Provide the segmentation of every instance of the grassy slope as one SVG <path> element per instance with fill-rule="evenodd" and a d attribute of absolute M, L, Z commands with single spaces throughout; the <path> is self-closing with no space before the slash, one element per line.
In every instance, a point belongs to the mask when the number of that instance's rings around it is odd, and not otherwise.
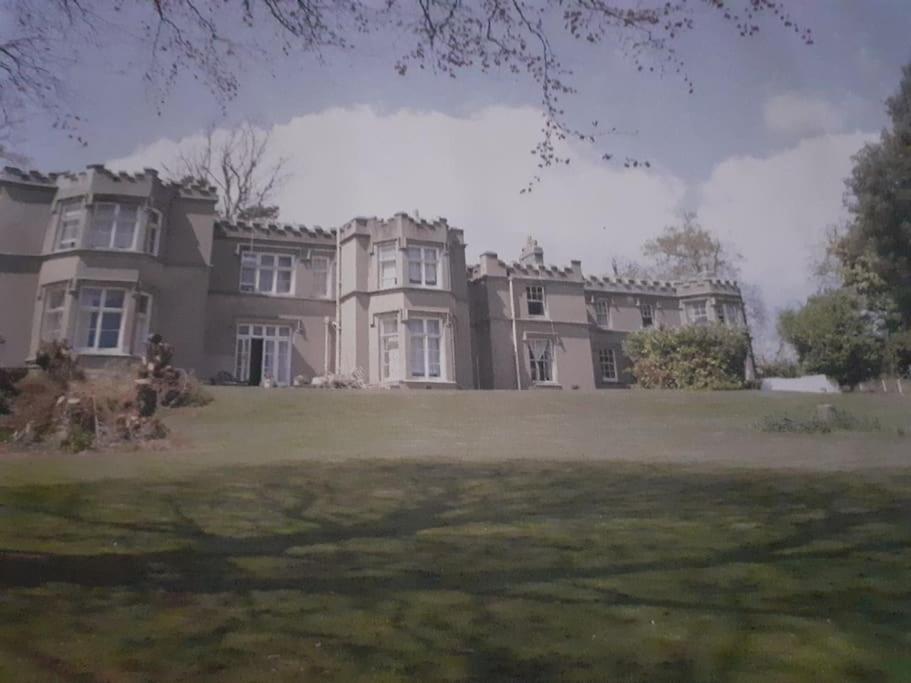
<path fill-rule="evenodd" d="M 810 411 L 819 398 L 726 394 L 376 394 L 220 390 L 214 405 L 168 418 L 180 436 L 173 452 L 0 458 L 0 680 L 510 680 L 748 681 L 901 680 L 911 679 L 911 603 L 907 581 L 911 559 L 911 469 L 879 469 L 908 463 L 911 440 L 885 434 L 810 437 L 756 434 L 748 426 L 764 412 Z M 909 423 L 909 402 L 848 395 L 834 402 L 894 426 Z"/>

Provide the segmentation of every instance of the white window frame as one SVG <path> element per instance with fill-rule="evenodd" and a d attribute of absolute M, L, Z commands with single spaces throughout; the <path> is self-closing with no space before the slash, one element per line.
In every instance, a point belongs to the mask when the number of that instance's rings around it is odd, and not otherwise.
<path fill-rule="evenodd" d="M 67 291 L 66 286 L 61 285 L 45 287 L 43 298 L 44 300 L 44 307 L 41 324 L 41 333 L 40 337 L 42 341 L 47 341 L 62 340 L 66 339 L 66 299 Z M 58 320 L 53 327 L 57 335 L 51 335 L 48 322 L 52 315 Z M 60 301 L 58 306 L 52 306 L 53 299 L 56 295 L 60 295 Z"/>
<path fill-rule="evenodd" d="M 596 323 L 598 326 L 609 329 L 611 326 L 611 311 L 610 300 L 605 298 L 596 298 L 594 302 L 595 317 Z"/>
<path fill-rule="evenodd" d="M 261 372 L 261 379 L 266 380 L 265 368 L 267 361 L 267 343 L 272 342 L 272 360 L 273 368 L 278 370 L 272 378 L 277 386 L 288 386 L 291 382 L 291 360 L 294 352 L 293 345 L 294 331 L 291 326 L 272 323 L 254 322 L 243 322 L 237 324 L 235 338 L 235 380 L 245 383 L 249 381 L 250 356 L 253 339 L 262 339 L 264 343 Z M 282 363 L 283 367 L 278 367 L 280 360 L 279 347 L 282 342 L 287 343 L 287 356 Z"/>
<path fill-rule="evenodd" d="M 708 307 L 707 300 L 701 300 L 689 301 L 685 302 L 686 316 L 687 321 L 691 324 L 703 324 L 709 322 L 708 313 Z M 701 310 L 701 314 L 696 312 Z"/>
<path fill-rule="evenodd" d="M 119 355 L 123 353 L 124 345 L 124 329 L 126 321 L 127 304 L 129 293 L 125 288 L 86 285 L 80 288 L 78 299 L 77 339 L 77 352 L 100 355 L 111 354 Z M 100 347 L 100 341 L 104 314 L 120 313 L 120 317 L 117 344 L 112 347 Z M 84 293 L 90 290 L 97 290 L 101 292 L 100 306 L 86 306 L 83 302 Z M 83 318 L 97 312 L 97 319 L 93 326 L 94 341 L 92 345 L 87 344 L 86 334 L 90 331 L 90 326 L 83 324 Z M 122 293 L 122 305 L 119 309 L 107 306 L 109 292 L 118 291 Z"/>
<path fill-rule="evenodd" d="M 377 259 L 377 285 L 379 289 L 388 289 L 398 286 L 398 250 L 395 242 L 391 242 L 377 245 L 376 249 Z M 385 269 L 391 265 L 391 269 Z"/>
<path fill-rule="evenodd" d="M 244 250 L 240 255 L 239 291 L 249 293 L 280 297 L 294 297 L 296 289 L 296 282 L 297 258 L 292 254 L 279 252 Z M 290 273 L 289 291 L 285 292 L 278 292 L 279 272 Z M 267 289 L 261 288 L 262 275 L 263 271 L 272 271 L 271 280 L 271 287 Z M 244 272 L 253 269 L 253 283 L 244 283 Z M 290 259 L 290 266 L 280 266 L 280 259 Z M 264 259 L 272 258 L 272 264 L 264 263 Z"/>
<path fill-rule="evenodd" d="M 151 321 L 153 302 L 153 298 L 151 294 L 147 292 L 136 292 L 133 298 L 134 303 L 133 310 L 133 334 L 132 347 L 133 355 L 140 356 L 145 356 L 145 346 L 151 330 Z M 146 302 L 146 308 L 145 312 L 140 312 L 140 301 L 144 299 Z"/>
<path fill-rule="evenodd" d="M 381 382 L 390 382 L 399 381 L 401 377 L 402 352 L 401 333 L 401 326 L 398 317 L 394 315 L 386 315 L 378 317 L 379 351 L 380 357 L 379 362 Z M 390 352 L 394 349 L 397 353 L 397 363 L 393 363 Z"/>
<path fill-rule="evenodd" d="M 153 256 L 157 256 L 159 252 L 162 227 L 162 213 L 156 209 L 146 208 L 144 214 L 143 247 L 144 252 Z"/>
<path fill-rule="evenodd" d="M 406 249 L 407 260 L 407 281 L 409 286 L 437 289 L 441 288 L 441 262 L 440 258 L 441 248 L 434 246 L 410 245 Z M 413 277 L 412 266 L 417 265 L 420 269 L 420 278 Z M 434 282 L 429 282 L 428 274 L 431 264 L 433 265 L 432 271 L 434 275 Z M 427 257 L 432 255 L 432 259 Z"/>
<path fill-rule="evenodd" d="M 446 359 L 445 322 L 442 318 L 429 316 L 409 316 L 405 326 L 407 331 L 408 348 L 407 363 L 407 377 L 412 380 L 431 382 L 447 382 Z M 416 374 L 412 363 L 414 356 L 416 343 L 420 344 L 421 354 L 423 358 L 422 369 L 422 374 Z M 438 355 L 437 362 L 433 364 L 430 339 L 438 339 Z M 439 329 L 439 335 L 430 334 L 429 322 L 437 322 Z M 432 365 L 438 365 L 439 369 L 437 375 L 432 374 Z M 420 330 L 416 329 L 420 325 Z"/>
<path fill-rule="evenodd" d="M 56 230 L 54 244 L 54 251 L 65 251 L 79 248 L 85 219 L 85 205 L 80 197 L 79 199 L 65 200 L 59 203 Z M 70 219 L 75 220 L 74 225 L 70 224 L 75 234 L 64 238 L 64 224 Z"/>
<path fill-rule="evenodd" d="M 526 288 L 526 312 L 529 317 L 542 318 L 547 316 L 546 296 L 544 285 L 528 285 Z M 531 313 L 531 303 L 540 303 L 541 307 L 541 313 Z"/>
<path fill-rule="evenodd" d="M 92 203 L 92 219 L 87 232 L 88 242 L 89 249 L 122 251 L 136 251 L 143 214 L 142 207 L 137 204 L 118 202 L 105 202 Z M 95 224 L 98 209 L 107 206 L 114 206 L 114 211 L 110 234 L 106 245 L 96 245 L 92 244 L 95 232 Z M 118 220 L 124 207 L 136 208 L 136 215 L 132 225 L 132 237 L 129 247 L 116 247 L 117 238 L 120 232 Z"/>
<path fill-rule="evenodd" d="M 642 303 L 639 307 L 640 309 L 641 325 L 643 329 L 651 328 L 655 326 L 655 308 L 653 304 L 649 303 Z"/>
<path fill-rule="evenodd" d="M 326 254 L 311 254 L 310 260 L 311 272 L 314 284 L 313 289 L 313 293 L 319 298 L 330 298 L 332 290 L 331 286 L 332 280 L 331 276 L 332 268 L 332 259 Z M 317 274 L 322 274 L 325 278 L 324 286 L 320 289 L 316 280 Z M 324 263 L 324 268 L 317 268 L 317 263 Z"/>
<path fill-rule="evenodd" d="M 619 380 L 616 351 L 611 348 L 603 348 L 599 350 L 599 358 L 598 356 L 600 374 L 602 382 L 618 382 Z"/>
<path fill-rule="evenodd" d="M 527 352 L 527 366 L 532 384 L 541 385 L 556 384 L 555 339 L 548 337 L 531 337 L 525 341 Z"/>

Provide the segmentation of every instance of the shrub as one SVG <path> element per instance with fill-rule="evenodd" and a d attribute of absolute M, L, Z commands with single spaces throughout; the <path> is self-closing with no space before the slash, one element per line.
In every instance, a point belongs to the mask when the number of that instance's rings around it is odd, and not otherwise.
<path fill-rule="evenodd" d="M 41 342 L 36 353 L 35 362 L 51 379 L 64 386 L 71 381 L 85 379 L 85 374 L 79 366 L 77 356 L 71 350 L 68 342 L 56 340 Z"/>
<path fill-rule="evenodd" d="M 809 298 L 806 304 L 800 309 L 783 311 L 780 316 L 778 326 L 781 336 L 794 347 L 798 355 L 802 369 L 810 373 L 822 373 L 834 379 L 842 386 L 855 387 L 860 383 L 877 375 L 883 363 L 883 342 L 877 334 L 875 322 L 866 311 L 862 298 L 849 290 L 838 290 Z"/>
<path fill-rule="evenodd" d="M 630 334 L 624 343 L 624 350 L 633 363 L 632 370 L 638 384 L 645 388 L 706 389 L 739 389 L 745 387 L 745 364 L 749 347 L 745 331 L 723 325 L 708 325 L 704 326 L 687 326 L 669 329 L 647 329 Z"/>
<path fill-rule="evenodd" d="M 791 360 L 779 359 L 773 360 L 763 360 L 757 364 L 757 376 L 761 378 L 775 377 L 786 378 L 794 378 L 800 376 L 800 368 L 798 363 Z"/>

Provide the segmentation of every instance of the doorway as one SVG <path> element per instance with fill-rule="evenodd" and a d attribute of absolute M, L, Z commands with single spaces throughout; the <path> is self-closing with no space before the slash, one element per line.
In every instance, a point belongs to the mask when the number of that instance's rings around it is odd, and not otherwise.
<path fill-rule="evenodd" d="M 261 385 L 267 378 L 277 386 L 286 386 L 290 384 L 291 366 L 292 334 L 291 327 L 283 325 L 241 324 L 237 326 L 235 369 L 235 379 L 239 382 L 255 386 Z"/>
<path fill-rule="evenodd" d="M 263 342 L 265 341 L 261 338 L 252 338 L 250 341 L 249 377 L 248 384 L 252 386 L 257 386 L 261 384 L 262 378 Z"/>

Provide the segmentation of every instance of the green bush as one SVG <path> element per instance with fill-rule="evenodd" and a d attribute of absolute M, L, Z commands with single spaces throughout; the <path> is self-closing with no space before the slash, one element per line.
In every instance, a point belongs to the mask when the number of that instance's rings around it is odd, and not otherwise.
<path fill-rule="evenodd" d="M 624 343 L 625 354 L 632 360 L 632 372 L 639 386 L 646 388 L 699 389 L 706 390 L 746 388 L 745 363 L 748 353 L 748 339 L 744 330 L 718 324 L 701 326 L 689 326 L 667 329 L 647 329 L 630 334 Z"/>
<path fill-rule="evenodd" d="M 778 359 L 773 360 L 766 360 L 762 361 L 757 364 L 757 376 L 761 378 L 777 377 L 782 378 L 795 378 L 801 375 L 800 368 L 797 362 L 788 360 Z"/>

